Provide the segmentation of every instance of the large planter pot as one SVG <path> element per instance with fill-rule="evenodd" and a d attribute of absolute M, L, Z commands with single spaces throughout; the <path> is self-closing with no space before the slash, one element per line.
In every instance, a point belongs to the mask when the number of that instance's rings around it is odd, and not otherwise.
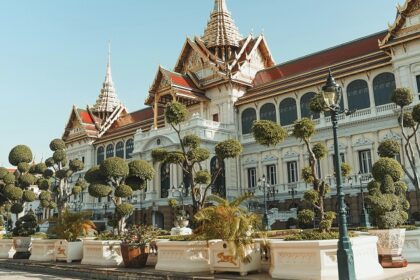
<path fill-rule="evenodd" d="M 386 230 L 369 230 L 369 234 L 378 237 L 378 241 L 377 245 L 380 262 L 383 267 L 403 267 L 407 266 L 407 262 L 401 255 L 404 244 L 405 236 L 405 229 L 388 229 Z"/>
<path fill-rule="evenodd" d="M 147 246 L 139 247 L 130 247 L 129 245 L 125 244 L 121 244 L 121 252 L 124 264 L 125 267 L 130 268 L 142 268 L 146 266 L 147 261 L 149 253 L 149 249 Z"/>
<path fill-rule="evenodd" d="M 13 242 L 13 239 L 0 239 L 0 259 L 4 259 L 13 258 L 13 255 L 16 253 Z"/>
<path fill-rule="evenodd" d="M 55 239 L 34 239 L 33 238 L 32 243 L 31 255 L 29 259 L 32 261 L 55 261 L 55 243 L 58 241 Z"/>
<path fill-rule="evenodd" d="M 243 262 L 243 261 L 232 256 L 229 252 L 227 242 L 220 240 L 209 242 L 210 266 L 210 272 L 213 273 L 217 271 L 226 272 L 239 272 L 241 276 L 245 276 L 252 271 L 261 271 L 261 262 L 260 243 L 256 242 L 250 245 L 248 252 L 250 259 L 250 263 Z"/>
<path fill-rule="evenodd" d="M 121 241 L 117 240 L 112 240 L 108 241 L 104 240 L 85 240 L 83 243 L 83 255 L 82 264 L 91 265 L 103 266 L 110 267 L 115 267 L 123 265 L 123 261 L 120 247 Z"/>
<path fill-rule="evenodd" d="M 66 240 L 57 240 L 54 245 L 55 249 L 55 257 L 56 261 L 67 261 L 65 262 L 70 263 L 73 261 L 79 261 L 82 259 L 83 255 L 83 245 L 82 241 L 79 241 L 69 242 Z"/>
<path fill-rule="evenodd" d="M 274 278 L 307 280 L 305 279 L 318 280 L 338 280 L 337 249 L 338 240 L 293 241 L 271 240 L 269 242 L 271 254 L 271 260 L 270 275 Z M 351 239 L 354 261 L 356 275 L 356 279 L 362 279 L 379 276 L 383 273 L 383 268 L 379 265 L 376 243 L 378 238 L 374 236 L 364 236 Z"/>
<path fill-rule="evenodd" d="M 31 237 L 13 237 L 13 242 L 16 252 L 13 257 L 13 259 L 29 259 L 29 258 L 31 254 L 30 252 L 32 239 Z"/>
<path fill-rule="evenodd" d="M 406 260 L 410 263 L 416 263 L 420 262 L 420 229 L 416 229 L 418 230 L 406 231 L 405 234 L 405 239 L 402 254 Z"/>
<path fill-rule="evenodd" d="M 162 241 L 157 243 L 158 253 L 157 263 L 155 269 L 164 271 L 181 272 L 191 273 L 192 272 L 207 272 L 210 270 L 208 254 L 208 246 L 206 241 Z"/>

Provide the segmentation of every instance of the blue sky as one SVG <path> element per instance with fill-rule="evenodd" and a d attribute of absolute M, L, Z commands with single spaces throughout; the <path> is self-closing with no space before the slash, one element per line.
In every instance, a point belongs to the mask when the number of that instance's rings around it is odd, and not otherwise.
<path fill-rule="evenodd" d="M 108 40 L 112 42 L 112 72 L 118 95 L 130 111 L 141 109 L 159 64 L 172 69 L 187 36 L 202 35 L 213 6 L 213 0 L 155 0 L 151 1 L 135 0 L 0 0 L 0 118 L 2 122 L 0 135 L 0 166 L 8 166 L 8 154 L 11 148 L 18 144 L 25 144 L 31 147 L 37 160 L 51 156 L 48 146 L 51 139 L 61 136 L 73 104 L 83 108 L 88 104 L 93 104 L 98 96 L 105 73 Z M 388 22 L 393 22 L 396 12 L 395 6 L 404 0 L 356 0 L 348 1 L 326 0 L 319 1 L 313 0 L 290 1 L 282 0 L 226 0 L 242 35 L 264 33 L 277 64 L 289 60 L 386 29 Z"/>

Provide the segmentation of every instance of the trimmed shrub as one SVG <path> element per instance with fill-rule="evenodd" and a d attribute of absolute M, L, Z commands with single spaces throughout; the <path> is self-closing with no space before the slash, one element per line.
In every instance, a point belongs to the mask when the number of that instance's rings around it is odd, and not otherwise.
<path fill-rule="evenodd" d="M 121 186 L 117 186 L 114 193 L 116 197 L 126 198 L 131 196 L 133 195 L 133 191 L 131 187 L 127 185 L 119 185 Z"/>
<path fill-rule="evenodd" d="M 8 186 L 4 187 L 3 192 L 7 199 L 14 201 L 20 200 L 21 199 L 23 194 L 23 190 L 13 185 L 6 185 Z"/>
<path fill-rule="evenodd" d="M 135 161 L 131 161 L 128 165 L 129 169 L 129 175 L 132 176 L 140 178 L 146 181 L 148 180 L 152 180 L 155 173 L 155 171 L 151 165 L 147 162 L 143 160 L 133 160 Z"/>
<path fill-rule="evenodd" d="M 209 151 L 207 149 L 203 148 L 198 148 L 190 150 L 187 153 L 187 157 L 190 161 L 195 162 L 202 162 L 208 159 L 210 155 Z"/>
<path fill-rule="evenodd" d="M 177 125 L 187 120 L 188 112 L 187 107 L 182 104 L 178 102 L 174 101 L 167 106 L 165 110 L 165 116 L 166 120 L 169 124 L 176 125 Z"/>
<path fill-rule="evenodd" d="M 324 144 L 320 143 L 317 143 L 313 145 L 312 150 L 315 155 L 315 156 L 317 159 L 321 159 L 325 157 L 326 156 L 328 152 L 327 148 Z"/>
<path fill-rule="evenodd" d="M 29 171 L 31 166 L 30 165 L 30 164 L 26 162 L 22 162 L 18 164 L 17 168 L 21 173 L 25 173 Z"/>
<path fill-rule="evenodd" d="M 44 163 L 39 163 L 35 165 L 34 168 L 34 173 L 36 174 L 40 174 L 42 175 L 45 171 L 47 169 L 47 165 Z"/>
<path fill-rule="evenodd" d="M 46 169 L 43 173 L 43 177 L 48 179 L 52 177 L 54 174 L 53 170 L 49 169 Z"/>
<path fill-rule="evenodd" d="M 155 148 L 157 149 L 153 149 L 151 154 L 154 162 L 162 162 L 166 160 L 167 155 L 168 151 L 166 149 L 162 148 Z"/>
<path fill-rule="evenodd" d="M 10 209 L 10 212 L 14 214 L 18 214 L 22 212 L 23 212 L 23 205 L 19 203 L 16 203 L 12 205 Z"/>
<path fill-rule="evenodd" d="M 78 193 L 82 192 L 82 187 L 79 185 L 75 185 L 72 189 L 72 194 L 75 195 L 80 194 Z"/>
<path fill-rule="evenodd" d="M 311 210 L 307 209 L 302 209 L 304 210 L 299 211 L 298 216 L 298 220 L 300 225 L 307 225 L 312 223 L 315 217 L 315 213 Z"/>
<path fill-rule="evenodd" d="M 144 189 L 146 181 L 144 181 L 144 180 L 134 176 L 130 176 L 125 179 L 125 184 L 126 184 L 131 187 L 133 191 Z"/>
<path fill-rule="evenodd" d="M 74 172 L 80 171 L 84 169 L 84 163 L 78 159 L 74 159 L 69 161 L 69 166 L 70 170 L 72 170 Z"/>
<path fill-rule="evenodd" d="M 2 180 L 8 173 L 9 175 L 9 172 L 6 168 L 2 167 L 0 167 L 0 180 Z"/>
<path fill-rule="evenodd" d="M 399 181 L 403 176 L 404 172 L 399 162 L 394 159 L 388 158 L 381 158 L 373 165 L 372 170 L 372 175 L 375 180 L 381 182 L 385 175 L 387 175 L 391 176 L 394 181 Z"/>
<path fill-rule="evenodd" d="M 326 110 L 327 106 L 321 93 L 319 93 L 314 96 L 314 97 L 310 102 L 310 110 L 315 113 L 320 113 Z"/>
<path fill-rule="evenodd" d="M 53 159 L 55 163 L 61 163 L 67 159 L 66 152 L 63 150 L 56 150 L 53 154 Z"/>
<path fill-rule="evenodd" d="M 236 140 L 232 139 L 230 139 L 221 142 L 217 144 L 215 148 L 215 152 L 218 158 L 222 160 L 228 158 L 234 158 L 238 156 L 242 153 L 243 148 L 240 142 Z"/>
<path fill-rule="evenodd" d="M 51 141 L 49 146 L 52 152 L 53 150 L 54 152 L 58 150 L 65 150 L 66 148 L 65 142 L 61 139 L 55 139 Z"/>
<path fill-rule="evenodd" d="M 401 146 L 399 142 L 398 141 L 389 139 L 390 140 L 386 140 L 381 143 L 380 144 L 378 148 L 378 153 L 380 157 L 384 157 L 393 158 L 400 152 Z"/>
<path fill-rule="evenodd" d="M 182 139 L 183 143 L 184 146 L 193 149 L 195 149 L 199 147 L 201 143 L 201 139 L 196 135 L 192 134 L 188 135 L 187 135 Z"/>
<path fill-rule="evenodd" d="M 128 165 L 125 161 L 125 160 L 118 157 L 111 157 L 102 162 L 99 168 L 102 175 L 103 176 L 107 178 L 124 178 L 128 176 L 129 174 L 129 169 Z"/>
<path fill-rule="evenodd" d="M 17 166 L 18 164 L 23 162 L 30 163 L 32 162 L 33 157 L 31 149 L 28 146 L 24 145 L 19 145 L 15 147 L 10 151 L 9 156 L 9 163 L 13 165 L 13 166 Z"/>
<path fill-rule="evenodd" d="M 307 118 L 303 118 L 294 122 L 294 126 L 292 134 L 297 138 L 300 139 L 309 139 L 315 132 L 315 125 L 313 121 Z"/>
<path fill-rule="evenodd" d="M 3 178 L 3 180 L 6 185 L 10 184 L 14 184 L 16 181 L 16 177 L 11 173 L 7 173 Z"/>
<path fill-rule="evenodd" d="M 127 216 L 133 213 L 134 209 L 134 206 L 128 203 L 123 203 L 121 204 L 116 206 L 116 213 L 121 217 Z"/>
<path fill-rule="evenodd" d="M 185 160 L 185 158 L 182 152 L 178 151 L 174 151 L 172 152 L 168 152 L 166 158 L 165 162 L 173 164 L 182 164 Z"/>
<path fill-rule="evenodd" d="M 36 180 L 37 180 L 35 176 L 29 173 L 25 173 L 27 174 L 23 174 L 20 176 L 18 182 L 19 180 L 20 185 L 24 187 L 25 188 L 35 184 Z"/>
<path fill-rule="evenodd" d="M 211 176 L 209 172 L 206 170 L 200 170 L 195 173 L 194 182 L 197 184 L 209 184 L 211 180 Z"/>
<path fill-rule="evenodd" d="M 315 179 L 312 174 L 311 167 L 307 166 L 308 167 L 304 167 L 301 172 L 302 173 L 301 176 L 304 181 L 309 184 L 314 182 Z"/>
<path fill-rule="evenodd" d="M 253 123 L 252 129 L 253 135 L 257 143 L 264 146 L 275 146 L 279 144 L 284 141 L 287 136 L 287 131 L 277 123 L 267 120 L 260 120 Z"/>
<path fill-rule="evenodd" d="M 41 200 L 45 200 L 50 201 L 51 199 L 51 193 L 48 191 L 42 191 L 39 196 L 40 201 Z"/>
<path fill-rule="evenodd" d="M 409 105 L 413 102 L 413 94 L 412 94 L 410 89 L 408 88 L 399 88 L 395 89 L 391 97 L 391 101 L 395 103 L 397 105 L 401 107 L 403 107 Z"/>
<path fill-rule="evenodd" d="M 112 188 L 111 186 L 102 184 L 95 183 L 90 185 L 89 184 L 88 191 L 91 196 L 98 198 L 101 197 L 106 197 L 112 193 Z"/>
<path fill-rule="evenodd" d="M 100 170 L 99 166 L 94 166 L 88 170 L 84 176 L 84 178 L 88 183 L 92 184 L 96 183 L 100 183 L 104 182 L 104 180 Z"/>
<path fill-rule="evenodd" d="M 45 161 L 45 165 L 46 163 L 47 167 L 51 167 L 54 166 L 55 163 L 53 158 L 51 156 L 49 159 L 48 157 Z"/>
<path fill-rule="evenodd" d="M 36 198 L 36 194 L 32 191 L 28 190 L 24 190 L 26 191 L 23 191 L 22 199 L 26 202 L 31 202 L 35 201 L 37 197 Z"/>

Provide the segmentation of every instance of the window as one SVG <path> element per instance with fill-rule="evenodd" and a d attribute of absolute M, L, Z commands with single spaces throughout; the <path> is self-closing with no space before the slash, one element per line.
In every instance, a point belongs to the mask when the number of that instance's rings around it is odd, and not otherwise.
<path fill-rule="evenodd" d="M 212 181 L 214 180 L 214 184 L 212 187 L 212 193 L 216 194 L 221 197 L 226 198 L 226 183 L 225 170 L 225 166 L 224 161 L 220 161 L 216 156 L 211 159 L 210 166 Z M 217 171 L 219 170 L 220 168 L 220 171 L 217 175 Z M 216 174 L 217 176 L 217 178 L 215 178 Z"/>
<path fill-rule="evenodd" d="M 268 184 L 272 185 L 272 186 L 277 184 L 276 167 L 276 165 L 272 164 L 274 165 L 268 165 L 266 166 L 267 182 Z"/>
<path fill-rule="evenodd" d="M 134 143 L 133 139 L 130 139 L 126 141 L 126 149 L 125 158 L 127 159 L 131 159 L 132 157 L 132 153 L 134 149 Z"/>
<path fill-rule="evenodd" d="M 290 161 L 292 162 L 287 162 L 287 169 L 288 179 L 288 183 L 293 183 L 298 181 L 298 172 L 297 161 Z"/>
<path fill-rule="evenodd" d="M 361 150 L 363 151 L 359 151 L 359 163 L 360 173 L 363 174 L 371 173 L 372 165 L 371 151 L 369 150 Z"/>
<path fill-rule="evenodd" d="M 219 122 L 219 115 L 217 114 L 213 114 L 213 121 L 215 122 Z"/>
<path fill-rule="evenodd" d="M 348 85 L 347 89 L 348 109 L 351 110 L 362 109 L 369 108 L 370 106 L 369 91 L 367 82 L 363 80 L 355 80 Z"/>
<path fill-rule="evenodd" d="M 394 74 L 390 73 L 382 73 L 375 77 L 373 81 L 373 86 L 375 102 L 376 106 L 378 106 L 386 104 L 391 103 L 391 98 L 392 94 L 396 87 L 395 79 Z"/>
<path fill-rule="evenodd" d="M 163 163 L 161 166 L 160 172 L 161 182 L 161 198 L 167 198 L 169 194 L 170 186 L 170 165 L 167 163 Z"/>
<path fill-rule="evenodd" d="M 244 110 L 242 114 L 242 133 L 243 135 L 251 133 L 253 122 L 257 119 L 256 117 L 256 113 L 255 109 L 251 108 L 247 108 L 249 109 Z"/>
<path fill-rule="evenodd" d="M 83 155 L 82 160 L 82 162 L 85 163 L 85 157 Z"/>
<path fill-rule="evenodd" d="M 417 75 L 416 78 L 417 88 L 417 92 L 420 93 L 420 75 Z"/>
<path fill-rule="evenodd" d="M 103 148 L 102 146 L 98 148 L 97 153 L 97 163 L 98 165 L 102 163 L 104 160 L 105 153 L 104 150 L 104 146 Z"/>
<path fill-rule="evenodd" d="M 271 103 L 267 103 L 262 106 L 260 110 L 260 119 L 263 120 L 269 120 L 275 122 L 277 122 L 276 117 L 276 110 L 275 105 Z"/>
<path fill-rule="evenodd" d="M 114 156 L 114 148 L 113 144 L 109 144 L 106 148 L 106 158 L 109 158 Z"/>
<path fill-rule="evenodd" d="M 116 157 L 124 158 L 124 143 L 122 142 L 118 142 L 116 146 Z"/>
<path fill-rule="evenodd" d="M 300 100 L 301 116 L 303 118 L 311 118 L 312 115 L 313 119 L 317 119 L 321 116 L 320 115 L 319 113 L 313 113 L 310 109 L 310 104 L 313 98 L 315 97 L 316 93 L 312 92 L 310 92 L 303 95 Z"/>
<path fill-rule="evenodd" d="M 296 119 L 297 121 L 297 112 L 296 101 L 292 98 L 285 98 L 280 104 L 280 122 L 282 126 L 291 125 Z"/>
<path fill-rule="evenodd" d="M 253 168 L 248 168 L 247 172 L 248 174 L 248 188 L 253 189 L 251 188 L 255 188 L 257 184 L 256 173 L 256 169 L 255 167 Z"/>

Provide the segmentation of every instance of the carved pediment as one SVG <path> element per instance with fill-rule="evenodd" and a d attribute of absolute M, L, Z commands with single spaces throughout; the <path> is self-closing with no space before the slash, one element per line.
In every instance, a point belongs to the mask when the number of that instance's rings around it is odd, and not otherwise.
<path fill-rule="evenodd" d="M 257 161 L 255 157 L 247 157 L 243 162 L 244 165 L 256 165 L 257 163 Z"/>
<path fill-rule="evenodd" d="M 262 161 L 263 162 L 273 162 L 278 160 L 278 157 L 274 155 L 270 155 L 272 154 L 268 155 L 265 155 Z"/>
<path fill-rule="evenodd" d="M 367 138 L 363 137 L 362 137 L 360 138 L 359 138 L 355 141 L 353 145 L 354 147 L 363 146 L 369 146 L 373 145 L 373 141 Z"/>
<path fill-rule="evenodd" d="M 290 151 L 286 151 L 283 156 L 283 158 L 288 159 L 292 158 L 296 158 L 299 157 L 299 153 L 298 153 L 294 151 L 288 150 Z"/>
<path fill-rule="evenodd" d="M 389 140 L 394 140 L 399 142 L 401 140 L 401 136 L 399 134 L 392 132 L 387 133 L 384 137 L 383 135 L 382 141 Z"/>

